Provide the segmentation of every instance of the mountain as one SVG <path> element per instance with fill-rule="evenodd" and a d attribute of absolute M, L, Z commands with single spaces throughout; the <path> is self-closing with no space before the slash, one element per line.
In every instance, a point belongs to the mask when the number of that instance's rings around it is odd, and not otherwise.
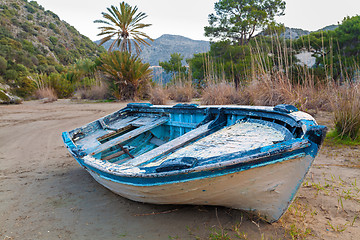
<path fill-rule="evenodd" d="M 283 32 L 280 36 L 285 38 L 286 39 L 296 39 L 304 35 L 307 35 L 311 33 L 311 32 L 306 30 L 294 28 L 290 28 L 286 27 L 284 33 Z"/>
<path fill-rule="evenodd" d="M 183 64 L 186 64 L 185 60 L 189 58 L 193 57 L 194 54 L 206 52 L 210 50 L 210 44 L 208 41 L 194 40 L 178 35 L 173 35 L 165 34 L 160 37 L 156 39 L 152 42 L 150 46 L 144 46 L 140 56 L 143 60 L 143 61 L 148 63 L 152 66 L 158 66 L 160 61 L 169 61 L 171 53 L 179 53 L 184 56 Z M 112 42 L 106 42 L 103 46 L 108 49 Z M 99 40 L 94 42 L 98 44 L 101 41 Z"/>
<path fill-rule="evenodd" d="M 77 31 L 74 27 L 62 20 L 54 13 L 45 9 L 35 1 L 19 0 L 2 0 L 0 4 L 0 57 L 4 58 L 9 64 L 7 68 L 17 64 L 21 64 L 31 72 L 45 72 L 49 70 L 48 67 L 59 65 L 65 66 L 74 63 L 76 59 L 86 57 L 93 58 L 99 55 L 104 49 L 99 47 L 88 38 Z"/>

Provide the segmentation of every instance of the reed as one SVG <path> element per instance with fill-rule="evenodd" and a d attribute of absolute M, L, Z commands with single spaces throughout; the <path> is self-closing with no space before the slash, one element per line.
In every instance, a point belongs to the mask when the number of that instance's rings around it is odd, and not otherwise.
<path fill-rule="evenodd" d="M 184 75 L 180 74 L 176 76 L 174 76 L 173 82 L 167 86 L 168 88 L 168 95 L 170 99 L 175 101 L 178 102 L 191 102 L 193 98 L 196 94 L 197 92 L 194 85 L 193 81 L 191 77 L 191 73 L 186 74 L 188 75 Z"/>
<path fill-rule="evenodd" d="M 95 83 L 88 88 L 85 88 L 78 90 L 79 95 L 80 93 L 81 99 L 98 100 L 102 100 L 108 98 L 110 94 L 109 91 L 108 85 L 102 81 L 97 80 Z"/>
<path fill-rule="evenodd" d="M 35 96 L 37 99 L 41 99 L 44 100 L 44 103 L 57 101 L 58 98 L 54 89 L 50 87 L 43 87 L 45 88 L 40 88 L 35 91 Z"/>
<path fill-rule="evenodd" d="M 169 94 L 166 88 L 165 88 L 161 86 L 154 86 L 156 87 L 152 87 L 150 91 L 150 103 L 156 105 L 163 105 L 167 104 L 169 98 Z"/>
<path fill-rule="evenodd" d="M 37 99 L 43 99 L 45 103 L 48 102 L 50 102 L 57 101 L 58 97 L 55 90 L 54 89 L 51 85 L 47 76 L 48 75 L 43 74 L 39 74 L 35 76 L 35 78 L 28 76 L 28 80 L 29 79 L 35 83 L 37 89 L 35 92 L 34 97 Z"/>
<path fill-rule="evenodd" d="M 225 81 L 223 81 L 219 83 L 211 83 L 206 87 L 204 89 L 202 93 L 202 98 L 201 103 L 205 105 L 215 105 L 236 104 L 240 104 L 244 103 L 243 99 L 242 99 L 239 91 L 237 91 L 233 84 Z"/>
<path fill-rule="evenodd" d="M 352 140 L 354 140 L 358 137 L 359 133 L 360 125 L 360 84 L 352 84 L 348 83 L 338 88 L 337 94 L 334 94 L 332 100 L 332 108 L 334 116 L 334 121 L 335 129 L 337 133 L 341 139 L 348 137 Z"/>

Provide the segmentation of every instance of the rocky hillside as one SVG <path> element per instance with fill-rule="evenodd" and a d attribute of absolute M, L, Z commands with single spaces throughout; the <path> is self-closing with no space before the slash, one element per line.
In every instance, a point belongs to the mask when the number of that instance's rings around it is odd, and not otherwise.
<path fill-rule="evenodd" d="M 6 71 L 11 70 L 13 66 L 20 64 L 34 72 L 52 72 L 56 67 L 58 71 L 60 66 L 72 64 L 76 59 L 86 57 L 92 58 L 105 49 L 99 47 L 88 38 L 80 34 L 74 27 L 63 21 L 54 13 L 45 9 L 35 1 L 19 0 L 2 0 L 0 3 L 0 58 L 4 58 L 7 62 L 8 66 L 0 66 L 0 74 L 4 74 L 6 79 Z"/>
<path fill-rule="evenodd" d="M 285 30 L 286 31 L 279 36 L 284 37 L 286 38 L 284 39 L 296 39 L 304 35 L 306 35 L 310 34 L 310 31 L 304 30 L 303 29 L 291 28 L 286 27 Z"/>
<path fill-rule="evenodd" d="M 179 53 L 184 56 L 183 64 L 185 64 L 185 59 L 193 57 L 193 54 L 207 52 L 210 48 L 210 42 L 206 41 L 193 40 L 182 36 L 176 35 L 170 35 L 166 34 L 154 40 L 151 44 L 151 46 L 144 46 L 142 52 L 140 56 L 144 62 L 150 63 L 151 66 L 158 66 L 160 61 L 169 61 L 171 53 Z M 107 50 L 111 43 L 108 42 L 103 45 Z M 101 41 L 96 41 L 97 44 Z"/>

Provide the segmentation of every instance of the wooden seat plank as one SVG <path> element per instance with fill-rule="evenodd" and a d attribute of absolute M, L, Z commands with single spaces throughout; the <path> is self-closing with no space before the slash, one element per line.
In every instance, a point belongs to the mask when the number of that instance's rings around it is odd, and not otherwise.
<path fill-rule="evenodd" d="M 167 122 L 170 119 L 167 117 L 162 117 L 157 119 L 150 124 L 140 127 L 131 131 L 111 140 L 104 143 L 98 146 L 94 149 L 91 151 L 91 155 L 94 155 L 114 146 L 120 144 L 125 141 L 140 135 L 141 134 L 154 128 Z"/>

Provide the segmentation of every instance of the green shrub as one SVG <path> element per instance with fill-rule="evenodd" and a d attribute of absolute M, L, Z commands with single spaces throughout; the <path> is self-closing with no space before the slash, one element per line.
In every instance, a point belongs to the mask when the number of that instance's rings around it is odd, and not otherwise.
<path fill-rule="evenodd" d="M 56 14 L 49 10 L 45 11 L 45 14 L 53 17 L 54 19 L 59 20 L 61 19 L 56 15 Z"/>
<path fill-rule="evenodd" d="M 46 22 L 40 22 L 39 25 L 46 28 L 48 25 Z"/>
<path fill-rule="evenodd" d="M 68 98 L 72 96 L 75 89 L 73 84 L 67 80 L 64 75 L 56 73 L 52 73 L 49 77 L 50 87 L 51 87 L 55 90 L 56 94 L 59 98 Z"/>
<path fill-rule="evenodd" d="M 4 74 L 7 68 L 7 62 L 5 58 L 1 56 L 0 57 L 0 74 Z"/>
<path fill-rule="evenodd" d="M 34 29 L 34 25 L 29 22 L 25 21 L 27 22 L 23 22 L 21 25 L 21 26 L 24 31 L 29 33 L 30 34 L 34 35 L 35 33 Z"/>
<path fill-rule="evenodd" d="M 18 4 L 16 3 L 12 3 L 11 6 L 18 10 L 20 10 L 20 8 Z"/>
<path fill-rule="evenodd" d="M 15 80 L 17 79 L 19 74 L 18 73 L 16 70 L 10 69 L 6 71 L 5 74 L 5 80 Z"/>
<path fill-rule="evenodd" d="M 34 84 L 31 80 L 26 77 L 19 77 L 15 82 L 15 86 L 13 86 L 12 91 L 15 95 L 23 98 L 27 98 L 31 96 L 36 89 L 35 85 Z"/>
<path fill-rule="evenodd" d="M 58 38 L 53 36 L 50 36 L 49 39 L 54 46 L 56 46 L 57 42 L 58 42 Z"/>
<path fill-rule="evenodd" d="M 32 14 L 28 14 L 27 16 L 27 20 L 33 20 L 34 18 Z"/>
<path fill-rule="evenodd" d="M 31 42 L 27 40 L 23 40 L 22 43 L 22 48 L 29 53 L 34 54 L 38 53 L 37 49 L 36 49 L 32 43 L 33 42 Z"/>
<path fill-rule="evenodd" d="M 54 33 L 60 34 L 60 30 L 58 29 L 54 23 L 49 23 L 48 27 L 54 31 Z"/>
<path fill-rule="evenodd" d="M 41 10 L 44 10 L 44 8 L 35 1 L 30 1 L 29 4 L 34 7 Z"/>
<path fill-rule="evenodd" d="M 36 11 L 32 6 L 28 4 L 28 5 L 25 6 L 25 7 L 29 13 L 35 13 Z"/>

